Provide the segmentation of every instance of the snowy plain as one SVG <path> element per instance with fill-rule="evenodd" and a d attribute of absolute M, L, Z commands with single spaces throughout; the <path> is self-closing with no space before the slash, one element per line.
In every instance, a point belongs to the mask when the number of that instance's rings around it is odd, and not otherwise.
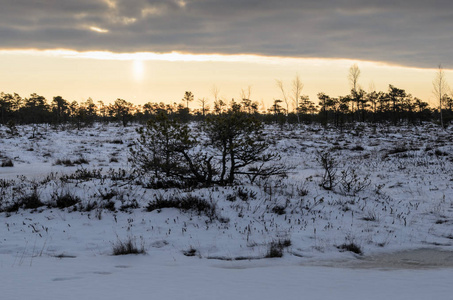
<path fill-rule="evenodd" d="M 282 156 L 282 162 L 289 167 L 288 176 L 251 185 L 246 182 L 240 186 L 207 188 L 191 190 L 154 190 L 121 179 L 121 170 L 130 171 L 128 146 L 137 138 L 134 126 L 124 128 L 115 125 L 96 124 L 92 127 L 77 130 L 69 127 L 63 130 L 44 125 L 34 129 L 30 126 L 19 126 L 19 135 L 11 136 L 4 127 L 0 127 L 0 160 L 12 159 L 14 166 L 0 168 L 2 211 L 0 215 L 0 279 L 3 299 L 272 299 L 278 297 L 289 299 L 447 299 L 453 298 L 453 136 L 451 130 L 443 131 L 431 124 L 415 127 L 370 126 L 360 125 L 342 131 L 310 125 L 291 128 L 267 127 L 266 132 L 274 141 L 272 148 Z M 219 218 L 212 220 L 200 213 L 169 208 L 147 212 L 146 205 L 158 198 L 168 198 L 195 195 L 214 204 Z M 80 200 L 79 208 L 43 207 L 10 211 L 6 208 L 21 197 L 35 192 L 45 204 L 51 203 L 60 195 L 70 194 Z M 335 157 L 338 183 L 331 191 L 319 186 L 323 173 L 318 153 L 327 150 Z M 141 255 L 113 256 L 112 249 L 117 242 L 130 238 L 147 252 Z M 271 243 L 286 240 L 291 242 L 279 258 L 267 258 Z M 70 176 L 82 170 L 99 172 L 97 178 Z M 356 244 L 363 253 L 358 254 L 345 250 L 343 245 Z M 64 160 L 84 162 L 72 166 L 57 163 Z"/>

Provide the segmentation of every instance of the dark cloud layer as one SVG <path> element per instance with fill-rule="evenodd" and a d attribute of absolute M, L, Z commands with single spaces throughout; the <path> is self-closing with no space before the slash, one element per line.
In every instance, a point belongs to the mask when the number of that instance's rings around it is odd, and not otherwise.
<path fill-rule="evenodd" d="M 419 67 L 434 67 L 440 63 L 447 67 L 453 67 L 451 51 L 453 44 L 453 2 L 449 0 L 419 1 L 421 0 L 405 1 L 374 0 L 370 1 L 344 0 L 181 0 L 3 0 L 0 11 L 0 48 L 63 48 L 79 50 L 106 50 L 118 52 L 150 51 L 155 52 L 182 51 L 197 53 L 243 53 L 305 57 L 345 58 L 381 61 Z M 104 33 L 94 31 L 89 28 L 94 27 L 109 31 Z"/>

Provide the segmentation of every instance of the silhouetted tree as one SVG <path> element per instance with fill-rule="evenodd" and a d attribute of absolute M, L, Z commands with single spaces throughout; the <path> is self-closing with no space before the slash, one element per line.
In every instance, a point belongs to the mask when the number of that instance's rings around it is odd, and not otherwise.
<path fill-rule="evenodd" d="M 8 119 L 12 117 L 13 107 L 13 97 L 11 94 L 7 94 L 1 93 L 0 96 L 0 121 L 2 125 L 5 125 L 8 121 Z"/>
<path fill-rule="evenodd" d="M 350 83 L 351 87 L 352 92 L 353 90 L 353 95 L 355 96 L 357 95 L 358 83 L 358 79 L 360 76 L 361 71 L 360 70 L 357 64 L 355 64 L 350 67 L 348 75 L 348 79 Z M 355 103 L 356 104 L 355 109 L 353 105 L 352 107 L 351 110 L 353 113 L 358 109 L 358 99 L 354 98 L 353 97 L 354 102 L 350 102 L 353 104 Z"/>
<path fill-rule="evenodd" d="M 306 121 L 312 122 L 312 115 L 315 113 L 316 109 L 313 102 L 310 100 L 308 95 L 301 95 L 300 98 L 298 109 L 297 111 L 298 115 L 302 115 L 302 118 Z M 299 123 L 300 119 L 298 119 Z"/>
<path fill-rule="evenodd" d="M 90 122 L 90 123 L 95 121 L 97 116 L 97 112 L 98 108 L 92 99 L 93 98 L 88 98 L 86 101 L 81 104 L 82 105 L 83 105 L 86 111 L 88 122 Z"/>
<path fill-rule="evenodd" d="M 438 70 L 433 81 L 433 92 L 438 101 L 439 105 L 440 123 L 442 128 L 444 128 L 443 115 L 443 100 L 444 96 L 448 91 L 448 85 L 446 81 L 445 74 L 441 65 L 438 65 Z"/>
<path fill-rule="evenodd" d="M 109 114 L 115 118 L 117 120 L 121 121 L 121 122 L 123 126 L 127 126 L 127 125 L 131 118 L 132 117 L 131 112 L 133 105 L 132 103 L 126 101 L 126 100 L 119 98 L 115 100 L 114 104 L 109 107 Z"/>
<path fill-rule="evenodd" d="M 194 100 L 194 96 L 192 92 L 188 91 L 186 91 L 182 100 L 185 102 L 186 102 L 186 108 L 189 109 L 189 102 L 192 102 Z"/>
<path fill-rule="evenodd" d="M 292 89 L 294 108 L 295 106 L 297 117 L 298 123 L 300 123 L 300 119 L 297 109 L 299 106 L 299 102 L 301 95 L 302 90 L 304 86 L 299 76 L 297 74 L 292 82 Z"/>
<path fill-rule="evenodd" d="M 54 97 L 51 105 L 52 107 L 53 114 L 55 115 L 57 124 L 61 124 L 62 122 L 66 122 L 68 118 L 70 113 L 69 106 L 69 102 L 64 99 L 60 96 L 55 96 L 57 97 Z"/>
<path fill-rule="evenodd" d="M 200 103 L 201 107 L 201 111 L 203 119 L 205 118 L 207 112 L 209 112 L 209 105 L 207 104 L 207 100 L 206 98 L 202 98 L 197 101 Z"/>
<path fill-rule="evenodd" d="M 392 118 L 395 125 L 397 124 L 401 116 L 400 115 L 402 109 L 402 105 L 404 101 L 407 96 L 405 90 L 397 88 L 391 85 L 389 85 L 389 89 L 388 96 L 389 99 L 391 104 L 392 114 Z"/>
<path fill-rule="evenodd" d="M 328 121 L 328 112 L 330 104 L 332 101 L 330 97 L 324 93 L 318 93 L 319 105 L 320 106 L 321 122 L 322 124 L 326 125 Z"/>
<path fill-rule="evenodd" d="M 25 99 L 24 106 L 20 108 L 23 119 L 26 123 L 39 123 L 50 122 L 50 113 L 49 106 L 45 97 L 32 93 L 30 97 Z"/>

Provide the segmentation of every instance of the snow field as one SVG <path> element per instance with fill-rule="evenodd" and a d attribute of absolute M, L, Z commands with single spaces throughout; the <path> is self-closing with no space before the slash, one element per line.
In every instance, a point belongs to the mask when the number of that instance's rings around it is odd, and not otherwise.
<path fill-rule="evenodd" d="M 128 146 L 137 136 L 133 127 L 125 128 L 112 125 L 95 124 L 92 128 L 57 130 L 49 126 L 39 126 L 37 138 L 30 139 L 32 127 L 19 126 L 19 136 L 9 137 L 1 127 L 0 157 L 11 158 L 15 166 L 0 168 L 1 187 L 0 242 L 0 282 L 8 282 L 4 299 L 42 299 L 46 289 L 53 300 L 64 294 L 67 299 L 78 299 L 93 295 L 101 299 L 123 299 L 131 289 L 137 300 L 151 295 L 165 299 L 269 299 L 281 296 L 290 299 L 301 299 L 302 294 L 314 299 L 348 298 L 353 299 L 427 299 L 434 295 L 448 299 L 452 291 L 447 279 L 452 274 L 450 269 L 414 271 L 396 270 L 389 272 L 349 268 L 351 264 L 373 255 L 422 248 L 450 251 L 453 244 L 453 140 L 451 132 L 443 132 L 432 126 L 412 127 L 359 126 L 341 131 L 308 125 L 292 129 L 269 126 L 265 132 L 274 138 L 273 150 L 279 152 L 284 163 L 289 166 L 287 178 L 276 178 L 251 185 L 245 180 L 238 186 L 194 189 L 149 189 L 140 184 L 145 178 L 131 180 L 127 177 L 132 167 L 128 162 Z M 214 218 L 193 210 L 185 211 L 175 208 L 164 208 L 148 212 L 145 207 L 159 199 L 180 199 L 191 195 L 212 204 L 216 213 Z M 59 196 L 68 194 L 80 200 L 78 204 L 63 209 L 45 206 L 8 212 L 6 208 L 22 197 L 37 193 L 42 202 L 51 206 Z M 335 160 L 337 183 L 331 191 L 320 186 L 324 172 L 319 162 L 319 154 L 327 150 Z M 128 239 L 145 249 L 146 255 L 119 257 L 111 256 L 114 244 Z M 267 258 L 272 243 L 288 240 L 291 244 L 282 248 L 282 258 Z M 357 244 L 363 255 L 343 250 L 343 245 Z M 71 166 L 55 163 L 67 160 L 74 163 L 82 158 L 87 163 Z M 325 264 L 341 268 L 318 267 Z M 194 257 L 185 256 L 192 249 Z M 30 287 L 21 290 L 21 284 Z"/>

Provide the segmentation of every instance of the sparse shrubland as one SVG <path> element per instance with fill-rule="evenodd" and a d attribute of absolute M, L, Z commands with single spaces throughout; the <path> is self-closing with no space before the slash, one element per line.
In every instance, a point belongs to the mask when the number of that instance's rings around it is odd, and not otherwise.
<path fill-rule="evenodd" d="M 218 116 L 208 116 L 202 121 L 185 123 L 170 113 L 154 116 L 146 126 L 128 123 L 129 127 L 94 123 L 83 130 L 54 128 L 44 125 L 36 130 L 34 139 L 29 139 L 33 130 L 29 125 L 17 125 L 18 135 L 1 140 L 2 157 L 11 157 L 15 164 L 1 173 L 0 186 L 0 215 L 5 225 L 0 228 L 7 241 L 14 235 L 34 234 L 38 242 L 49 239 L 49 253 L 62 240 L 68 240 L 75 236 L 83 244 L 79 231 L 87 233 L 85 249 L 99 253 L 112 253 L 115 247 L 125 253 L 144 250 L 132 239 L 112 244 L 118 231 L 122 236 L 143 236 L 142 244 L 153 245 L 159 240 L 163 252 L 173 248 L 181 255 L 232 260 L 287 256 L 318 257 L 332 253 L 350 252 L 367 254 L 400 246 L 421 246 L 446 247 L 451 245 L 452 195 L 451 189 L 453 154 L 451 130 L 434 134 L 435 127 L 427 125 L 417 127 L 385 125 L 344 126 L 341 130 L 332 125 L 303 124 L 292 126 L 261 123 L 259 117 L 244 114 L 244 108 L 223 106 Z M 81 156 L 90 163 L 71 168 L 55 164 L 57 157 L 66 157 L 72 164 Z M 45 166 L 49 171 L 17 177 L 17 173 L 37 170 Z M 5 128 L 0 128 L 0 133 L 7 137 Z M 57 146 L 51 141 L 62 141 Z M 117 160 L 110 165 L 112 156 Z M 244 127 L 236 127 L 243 121 Z"/>

